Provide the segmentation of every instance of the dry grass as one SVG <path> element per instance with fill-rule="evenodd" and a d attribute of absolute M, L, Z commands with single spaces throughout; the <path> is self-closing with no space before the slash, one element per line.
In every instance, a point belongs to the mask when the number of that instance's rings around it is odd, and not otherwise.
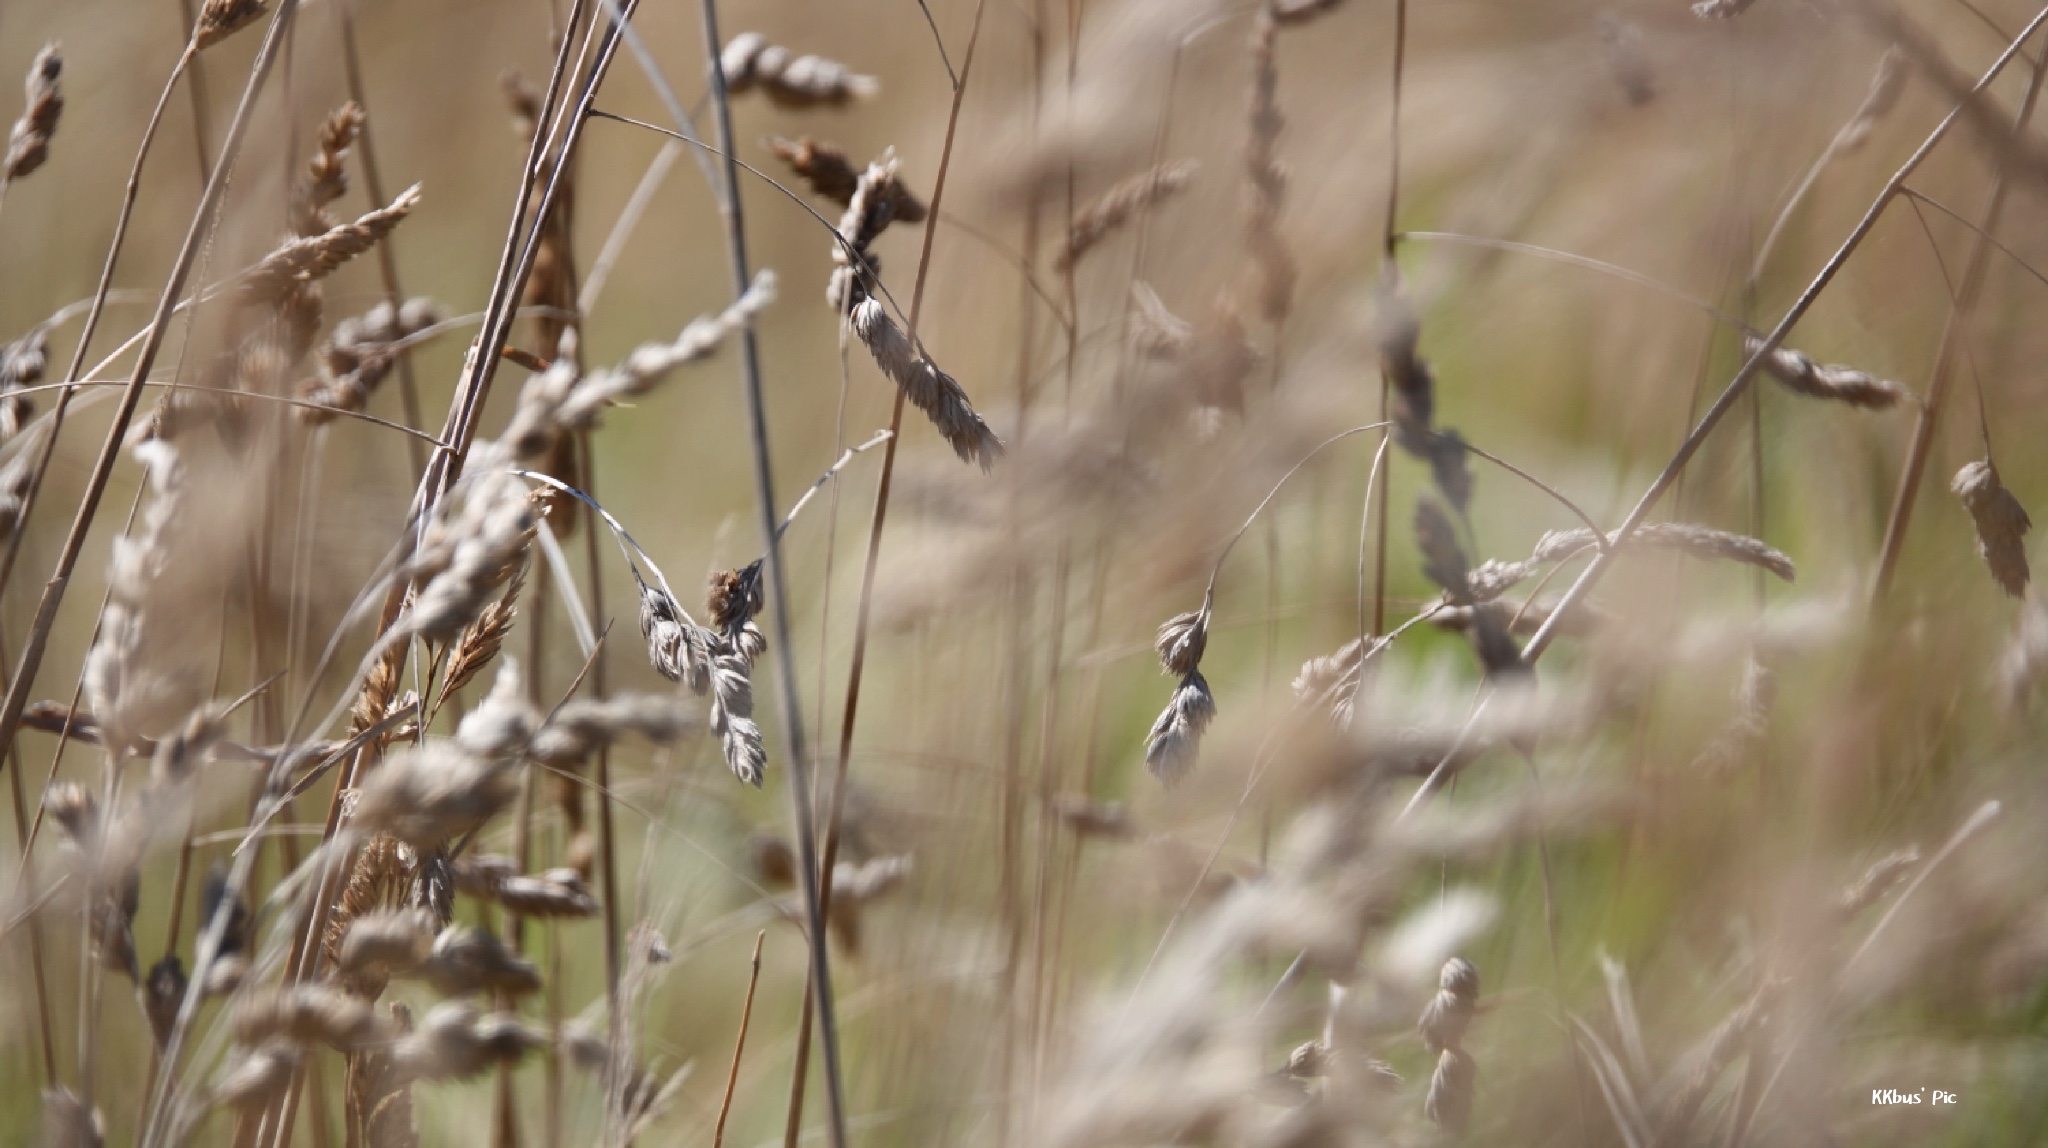
<path fill-rule="evenodd" d="M 1128 1146 L 2031 1144 L 2048 1140 L 2048 883 L 2039 864 L 2048 607 L 2032 595 L 2029 515 L 2048 474 L 2031 441 L 2048 419 L 2043 132 L 2035 122 L 2048 9 L 1937 2 L 1449 6 L 1334 0 L 753 7 L 113 1 L 0 11 L 0 73 L 24 77 L 0 177 L 0 759 L 14 812 L 0 910 L 0 1142 L 285 1148 L 807 1143 Z"/>

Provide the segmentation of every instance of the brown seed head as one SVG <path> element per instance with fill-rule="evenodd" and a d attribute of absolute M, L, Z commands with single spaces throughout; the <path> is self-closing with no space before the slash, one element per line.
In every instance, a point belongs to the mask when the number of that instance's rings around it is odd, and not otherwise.
<path fill-rule="evenodd" d="M 286 989 L 270 990 L 246 997 L 236 1006 L 234 1022 L 237 1041 L 248 1046 L 275 1040 L 305 1048 L 322 1043 L 342 1051 L 356 1051 L 387 1038 L 387 1032 L 368 1001 L 325 985 L 301 985 Z"/>
<path fill-rule="evenodd" d="M 1204 608 L 1176 615 L 1161 626 L 1154 641 L 1165 673 L 1183 676 L 1194 672 L 1198 668 L 1206 647 L 1209 614 L 1206 604 Z"/>
<path fill-rule="evenodd" d="M 9 183 L 32 173 L 44 163 L 64 105 L 59 83 L 63 63 L 58 44 L 51 43 L 44 46 L 33 59 L 25 81 L 26 101 L 23 113 L 13 126 L 4 163 L 0 168 L 0 183 Z"/>
<path fill-rule="evenodd" d="M 438 992 L 450 996 L 484 993 L 523 996 L 538 991 L 543 983 L 536 965 L 522 958 L 495 935 L 485 930 L 453 925 L 435 937 L 429 958 L 409 974 L 426 980 Z"/>
<path fill-rule="evenodd" d="M 1978 548 L 1994 578 L 2006 592 L 2016 598 L 2024 598 L 2030 578 L 2030 570 L 2023 537 L 2031 528 L 2030 518 L 2015 496 L 2003 485 L 1994 465 L 1988 459 L 1968 463 L 1958 471 L 1951 483 L 1951 490 L 1957 495 L 1971 515 L 1978 539 Z"/>
<path fill-rule="evenodd" d="M 1081 795 L 1065 794 L 1054 798 L 1052 813 L 1078 837 L 1125 841 L 1134 835 L 1135 829 L 1127 806 L 1121 803 L 1096 801 Z"/>
<path fill-rule="evenodd" d="M 431 1009 L 415 1031 L 400 1039 L 392 1049 L 392 1061 L 404 1077 L 423 1080 L 451 1080 L 471 1078 L 499 1065 L 516 1065 L 526 1052 L 544 1046 L 546 1038 L 509 1013 L 482 1013 L 475 1005 L 464 1002 L 448 1002 Z"/>
<path fill-rule="evenodd" d="M 775 136 L 768 141 L 768 148 L 808 184 L 813 193 L 845 208 L 851 203 L 860 176 L 843 151 L 835 145 L 806 136 L 793 140 Z M 891 180 L 887 188 L 891 220 L 914 224 L 925 220 L 928 208 L 898 181 Z"/>
<path fill-rule="evenodd" d="M 1799 351 L 1780 346 L 1764 359 L 1761 370 L 1789 390 L 1812 397 L 1842 402 L 1865 409 L 1888 409 L 1914 397 L 1908 388 L 1848 366 L 1821 364 Z M 1763 340 L 1754 333 L 1745 337 L 1745 354 L 1754 355 L 1763 345 Z"/>
<path fill-rule="evenodd" d="M 1054 257 L 1055 269 L 1065 270 L 1140 212 L 1181 192 L 1190 184 L 1199 167 L 1197 161 L 1185 160 L 1163 164 L 1118 183 L 1093 201 L 1080 208 L 1074 217 L 1068 237 Z"/>
<path fill-rule="evenodd" d="M 167 1039 L 187 990 L 188 978 L 181 960 L 174 954 L 163 958 L 151 968 L 143 989 L 144 1011 L 157 1045 L 160 1050 Z"/>
<path fill-rule="evenodd" d="M 242 275 L 238 298 L 244 305 L 265 306 L 279 302 L 294 286 L 320 280 L 356 256 L 363 254 L 395 229 L 420 201 L 420 188 L 416 185 L 401 193 L 390 206 L 371 211 L 351 223 L 338 225 L 317 234 L 287 241 Z"/>
<path fill-rule="evenodd" d="M 195 47 L 203 50 L 226 39 L 251 23 L 266 11 L 267 0 L 204 0 L 202 5 L 194 35 Z"/>
<path fill-rule="evenodd" d="M 301 237 L 319 235 L 335 225 L 326 215 L 325 207 L 345 195 L 348 185 L 345 161 L 361 130 L 364 114 L 360 106 L 351 100 L 332 112 L 320 127 L 318 148 L 293 192 L 290 213 L 293 231 Z"/>
<path fill-rule="evenodd" d="M 893 380 L 913 405 L 923 411 L 963 461 L 975 462 L 986 473 L 1005 450 L 1001 441 L 974 408 L 960 384 L 915 350 L 903 332 L 877 301 L 868 297 L 852 308 L 852 329 L 870 351 L 883 372 Z"/>
<path fill-rule="evenodd" d="M 246 1111 L 260 1109 L 281 1095 L 292 1079 L 299 1057 L 299 1049 L 286 1043 L 271 1043 L 258 1048 L 237 1050 L 214 1083 L 212 1093 L 214 1102 Z"/>

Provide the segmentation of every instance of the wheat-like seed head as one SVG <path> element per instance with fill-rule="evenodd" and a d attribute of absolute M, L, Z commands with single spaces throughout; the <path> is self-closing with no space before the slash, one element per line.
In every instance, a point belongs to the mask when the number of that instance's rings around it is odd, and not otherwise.
<path fill-rule="evenodd" d="M 728 41 L 721 55 L 721 67 L 728 92 L 736 96 L 759 87 L 778 105 L 791 108 L 838 106 L 876 94 L 880 83 L 873 77 L 852 73 L 845 65 L 813 55 L 796 56 L 757 33 L 744 32 Z"/>

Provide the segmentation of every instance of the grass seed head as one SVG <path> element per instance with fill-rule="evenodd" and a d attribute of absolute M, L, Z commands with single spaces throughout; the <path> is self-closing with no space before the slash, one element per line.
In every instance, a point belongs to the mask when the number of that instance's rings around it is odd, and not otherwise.
<path fill-rule="evenodd" d="M 1154 643 L 1165 672 L 1182 676 L 1195 672 L 1198 668 L 1206 648 L 1209 613 L 1206 606 L 1202 609 L 1182 613 L 1170 619 L 1160 627 Z"/>
<path fill-rule="evenodd" d="M 1876 377 L 1853 367 L 1818 363 L 1805 353 L 1779 346 L 1766 356 L 1761 367 L 1764 373 L 1790 390 L 1811 397 L 1841 402 L 1857 407 L 1874 410 L 1888 409 L 1914 399 L 1913 393 L 1903 385 Z M 1745 337 L 1745 354 L 1753 356 L 1763 347 L 1763 340 L 1754 333 Z"/>
<path fill-rule="evenodd" d="M 1460 1048 L 1445 1048 L 1439 1055 L 1425 1100 L 1425 1114 L 1430 1121 L 1452 1135 L 1462 1135 L 1469 1125 L 1476 1088 L 1477 1068 L 1473 1058 Z"/>
<path fill-rule="evenodd" d="M 538 967 L 507 946 L 505 942 L 489 931 L 465 926 L 450 926 L 435 936 L 428 959 L 407 974 L 427 981 L 436 991 L 449 996 L 480 994 L 522 996 L 537 992 L 543 986 Z"/>
<path fill-rule="evenodd" d="M 1977 537 L 1978 549 L 1996 581 L 2011 597 L 2024 598 L 2030 578 L 2030 570 L 2023 537 L 2031 528 L 2030 518 L 2015 496 L 2003 484 L 1994 465 L 1987 459 L 1968 463 L 1953 477 L 1951 488 L 1971 515 Z"/>
<path fill-rule="evenodd" d="M 1002 442 L 972 406 L 967 393 L 955 380 L 914 349 L 906 336 L 877 300 L 864 298 L 852 310 L 852 327 L 884 373 L 894 381 L 911 403 L 928 416 L 962 461 L 976 463 L 987 473 L 1005 450 Z"/>
<path fill-rule="evenodd" d="M 1791 558 L 1782 552 L 1754 538 L 1688 523 L 1653 523 L 1641 525 L 1629 538 L 1628 546 L 1676 550 L 1700 559 L 1730 561 L 1763 569 L 1788 582 L 1796 581 L 1796 567 Z M 1540 538 L 1532 554 L 1532 561 L 1543 563 L 1560 561 L 1594 545 L 1594 535 L 1589 529 L 1581 527 L 1548 532 Z"/>
<path fill-rule="evenodd" d="M 587 918 L 601 916 L 604 909 L 575 869 L 555 868 L 536 876 L 518 875 L 506 878 L 497 885 L 496 898 L 509 912 L 531 918 Z"/>
<path fill-rule="evenodd" d="M 292 1081 L 300 1056 L 300 1048 L 287 1043 L 276 1042 L 253 1049 L 237 1049 L 212 1085 L 213 1102 L 247 1112 L 261 1109 L 280 1096 Z"/>
<path fill-rule="evenodd" d="M 44 46 L 33 59 L 25 81 L 26 102 L 23 113 L 13 126 L 4 162 L 0 167 L 0 183 L 10 183 L 34 172 L 45 162 L 64 104 L 59 82 L 64 62 L 58 45 L 53 43 Z"/>
<path fill-rule="evenodd" d="M 1054 256 L 1054 269 L 1065 271 L 1141 212 L 1178 194 L 1187 188 L 1200 168 L 1192 159 L 1162 164 L 1119 183 L 1076 211 L 1066 239 Z"/>
<path fill-rule="evenodd" d="M 1167 706 L 1153 725 L 1147 739 L 1146 762 L 1149 770 L 1165 784 L 1177 783 L 1192 769 L 1197 757 L 1200 741 L 1216 713 L 1216 705 L 1205 678 L 1197 671 L 1192 671 L 1182 677 Z"/>
<path fill-rule="evenodd" d="M 719 60 L 728 92 L 736 96 L 759 87 L 777 105 L 789 108 L 838 106 L 874 95 L 880 88 L 875 77 L 854 74 L 842 64 L 813 55 L 796 56 L 757 33 L 743 32 L 727 42 Z"/>
<path fill-rule="evenodd" d="M 323 1044 L 345 1052 L 357 1051 L 389 1038 L 387 1028 L 366 1000 L 326 985 L 300 985 L 289 988 L 270 990 L 245 997 L 235 1006 L 234 1029 L 237 1041 L 247 1046 L 275 1041 L 308 1048 Z"/>

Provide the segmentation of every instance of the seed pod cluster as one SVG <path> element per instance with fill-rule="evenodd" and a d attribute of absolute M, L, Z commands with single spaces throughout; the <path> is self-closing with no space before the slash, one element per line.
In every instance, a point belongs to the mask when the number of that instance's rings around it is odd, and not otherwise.
<path fill-rule="evenodd" d="M 2031 576 L 2023 538 L 2032 526 L 2024 507 L 2002 482 L 1995 466 L 1987 459 L 1968 463 L 1957 472 L 1950 487 L 1971 515 L 1976 534 L 1979 553 L 2001 588 L 2015 598 L 2024 598 Z"/>
<path fill-rule="evenodd" d="M 1147 739 L 1146 760 L 1149 771 L 1169 785 L 1184 777 L 1196 761 L 1201 738 L 1216 714 L 1215 699 L 1198 667 L 1207 644 L 1210 607 L 1206 601 L 1201 609 L 1175 616 L 1160 627 L 1155 643 L 1164 671 L 1180 678 L 1168 704 L 1151 728 Z"/>
<path fill-rule="evenodd" d="M 1454 1136 L 1462 1134 L 1469 1125 L 1478 1071 L 1474 1060 L 1461 1046 L 1474 1013 L 1479 992 L 1479 976 L 1475 967 L 1463 958 L 1455 956 L 1446 962 L 1440 973 L 1440 988 L 1422 1012 L 1418 1027 L 1425 1047 L 1437 1060 L 1425 1101 L 1425 1116 Z"/>

